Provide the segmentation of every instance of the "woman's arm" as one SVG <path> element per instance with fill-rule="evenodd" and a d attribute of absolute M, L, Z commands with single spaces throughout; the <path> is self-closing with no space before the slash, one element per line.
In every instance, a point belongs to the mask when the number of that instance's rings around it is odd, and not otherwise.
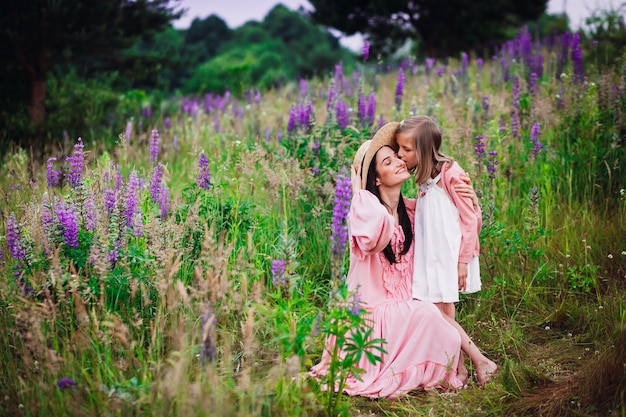
<path fill-rule="evenodd" d="M 461 182 L 456 183 L 454 186 L 455 191 L 462 197 L 471 199 L 474 210 L 478 211 L 480 209 L 479 202 L 478 198 L 473 187 L 470 179 L 468 174 L 464 172 L 460 175 Z"/>

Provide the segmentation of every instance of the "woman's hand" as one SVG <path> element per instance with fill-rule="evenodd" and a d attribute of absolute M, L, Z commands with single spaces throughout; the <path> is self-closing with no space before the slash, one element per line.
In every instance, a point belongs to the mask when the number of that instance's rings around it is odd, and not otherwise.
<path fill-rule="evenodd" d="M 361 169 L 353 165 L 351 168 L 351 175 L 352 195 L 356 195 L 361 188 L 361 179 L 359 171 Z"/>
<path fill-rule="evenodd" d="M 471 199 L 475 210 L 479 210 L 479 203 L 478 198 L 473 187 L 470 179 L 468 173 L 462 173 L 460 179 L 464 182 L 457 183 L 454 187 L 458 194 L 463 197 Z"/>

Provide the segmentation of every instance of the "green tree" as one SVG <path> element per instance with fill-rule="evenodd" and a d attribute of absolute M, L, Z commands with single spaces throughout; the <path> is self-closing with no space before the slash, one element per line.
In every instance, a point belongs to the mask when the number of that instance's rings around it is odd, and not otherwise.
<path fill-rule="evenodd" d="M 374 49 L 383 52 L 391 52 L 408 39 L 418 39 L 430 56 L 443 56 L 455 54 L 463 50 L 480 49 L 505 39 L 509 28 L 519 27 L 525 22 L 535 20 L 545 11 L 547 0 L 528 0 L 524 1 L 510 0 L 493 1 L 489 0 L 414 0 L 410 1 L 402 0 L 347 0 L 339 2 L 331 0 L 309 0 L 315 10 L 311 14 L 314 21 L 350 35 L 361 32 L 370 40 Z"/>
<path fill-rule="evenodd" d="M 84 68 L 98 64 L 103 68 L 120 51 L 130 46 L 139 37 L 149 38 L 151 34 L 165 29 L 172 20 L 180 16 L 181 12 L 169 6 L 170 0 L 33 0 L 29 1 L 4 1 L 0 9 L 0 61 L 3 69 L 10 77 L 2 84 L 9 84 L 17 69 L 27 73 L 26 77 L 12 79 L 27 82 L 30 95 L 30 119 L 38 124 L 45 119 L 46 88 L 47 74 L 57 64 L 69 64 Z"/>

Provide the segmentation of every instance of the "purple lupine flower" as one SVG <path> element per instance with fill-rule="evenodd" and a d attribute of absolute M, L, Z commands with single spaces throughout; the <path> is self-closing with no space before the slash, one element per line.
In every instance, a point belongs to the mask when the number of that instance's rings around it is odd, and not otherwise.
<path fill-rule="evenodd" d="M 520 120 L 519 115 L 519 110 L 515 107 L 514 107 L 511 112 L 511 133 L 514 138 L 517 138 L 519 133 Z"/>
<path fill-rule="evenodd" d="M 482 101 L 482 107 L 484 115 L 487 116 L 489 112 L 490 106 L 490 97 L 488 96 L 483 96 Z"/>
<path fill-rule="evenodd" d="M 94 197 L 92 193 L 88 192 L 84 204 L 84 225 L 87 230 L 92 231 L 96 229 L 96 225 L 97 221 L 96 216 L 97 216 L 95 204 Z"/>
<path fill-rule="evenodd" d="M 318 168 L 314 166 L 314 167 L 311 168 L 311 171 L 314 176 L 318 176 L 320 173 L 320 172 L 319 168 Z"/>
<path fill-rule="evenodd" d="M 538 78 L 537 73 L 533 72 L 530 74 L 529 83 L 529 91 L 530 95 L 535 96 L 538 90 Z"/>
<path fill-rule="evenodd" d="M 381 112 L 378 122 L 379 128 L 385 125 L 386 123 L 382 113 Z"/>
<path fill-rule="evenodd" d="M 314 143 L 313 144 L 313 149 L 312 149 L 314 158 L 315 157 L 317 157 L 321 148 L 321 142 L 319 139 L 315 139 Z"/>
<path fill-rule="evenodd" d="M 162 169 L 162 165 L 160 162 L 154 166 L 153 171 L 151 178 L 150 190 L 149 194 L 151 199 L 155 202 L 158 202 L 159 197 L 161 193 L 161 188 L 163 172 Z"/>
<path fill-rule="evenodd" d="M 202 323 L 200 343 L 200 365 L 203 366 L 208 362 L 212 362 L 215 358 L 216 350 L 216 341 L 214 340 L 215 330 L 215 326 L 217 322 L 216 314 L 211 302 L 207 302 L 202 317 Z"/>
<path fill-rule="evenodd" d="M 137 210 L 133 215 L 132 222 L 131 220 L 132 235 L 136 237 L 142 237 L 144 232 L 144 227 L 142 213 L 139 209 L 138 212 Z"/>
<path fill-rule="evenodd" d="M 119 249 L 121 245 L 121 241 L 119 239 L 115 241 L 115 242 L 112 249 L 110 249 L 108 256 L 108 260 L 112 269 L 116 267 L 115 266 L 119 258 Z"/>
<path fill-rule="evenodd" d="M 53 166 L 54 161 L 58 158 L 52 157 L 47 160 L 47 184 L 48 188 L 60 185 L 61 172 L 54 169 Z"/>
<path fill-rule="evenodd" d="M 276 287 L 281 286 L 285 284 L 285 276 L 284 278 L 286 262 L 285 260 L 272 260 L 271 265 L 272 282 Z"/>
<path fill-rule="evenodd" d="M 538 139 L 540 128 L 540 123 L 534 123 L 531 129 L 530 140 L 533 144 L 532 154 L 535 158 L 540 152 L 544 146 L 540 143 Z"/>
<path fill-rule="evenodd" d="M 70 248 L 78 248 L 79 243 L 78 240 L 78 212 L 71 204 L 67 204 L 62 201 L 55 206 L 55 213 L 60 223 L 65 242 L 66 245 Z"/>
<path fill-rule="evenodd" d="M 141 112 L 141 115 L 146 118 L 150 118 L 151 116 L 151 108 L 148 104 L 148 106 L 144 107 Z"/>
<path fill-rule="evenodd" d="M 484 62 L 482 58 L 477 58 L 476 63 L 477 68 L 479 72 L 482 71 L 483 66 Z"/>
<path fill-rule="evenodd" d="M 342 100 L 337 100 L 336 111 L 337 123 L 340 129 L 346 129 L 349 123 L 349 111 L 347 103 Z"/>
<path fill-rule="evenodd" d="M 362 50 L 362 54 L 363 60 L 364 62 L 368 60 L 370 51 L 370 43 L 366 41 L 363 44 Z"/>
<path fill-rule="evenodd" d="M 124 136 L 127 141 L 130 142 L 131 136 L 132 136 L 133 126 L 132 120 L 129 120 L 126 125 Z"/>
<path fill-rule="evenodd" d="M 116 201 L 116 193 L 114 189 L 111 189 L 107 188 L 104 192 L 104 204 L 105 210 L 108 215 L 112 215 L 115 207 Z"/>
<path fill-rule="evenodd" d="M 210 174 L 209 165 L 209 161 L 207 157 L 204 153 L 201 153 L 199 160 L 199 172 L 196 179 L 196 183 L 198 187 L 208 190 L 211 189 Z"/>
<path fill-rule="evenodd" d="M 170 129 L 171 127 L 171 121 L 170 117 L 166 117 L 164 120 L 164 124 L 166 129 Z"/>
<path fill-rule="evenodd" d="M 367 115 L 367 103 L 366 98 L 364 94 L 361 94 L 358 101 L 358 111 L 357 113 L 359 121 L 362 126 L 366 125 L 368 120 Z"/>
<path fill-rule="evenodd" d="M 152 165 L 153 164 L 158 160 L 159 148 L 160 135 L 157 129 L 153 129 L 151 133 L 151 140 L 149 150 L 150 155 L 149 157 L 149 161 Z"/>
<path fill-rule="evenodd" d="M 500 59 L 500 62 L 502 70 L 503 82 L 507 82 L 508 81 L 510 77 L 509 72 L 510 63 L 508 59 L 506 57 L 503 51 L 503 53 Z"/>
<path fill-rule="evenodd" d="M 574 71 L 574 83 L 578 84 L 582 83 L 584 79 L 583 66 L 583 56 L 582 49 L 580 43 L 580 34 L 578 31 L 574 36 L 572 40 L 572 47 L 571 58 L 573 63 Z"/>
<path fill-rule="evenodd" d="M 73 388 L 71 387 L 77 386 L 77 383 L 71 379 L 66 377 L 67 378 L 62 378 L 57 381 L 57 386 L 63 391 L 64 391 L 69 388 Z"/>
<path fill-rule="evenodd" d="M 487 161 L 487 169 L 489 173 L 489 184 L 491 185 L 496 177 L 496 173 L 498 172 L 497 166 L 499 163 L 498 159 L 497 161 L 498 152 L 496 151 L 490 151 L 489 153 L 489 157 Z"/>
<path fill-rule="evenodd" d="M 563 35 L 561 41 L 561 53 L 559 57 L 557 64 L 557 70 L 555 75 L 557 80 L 561 80 L 561 75 L 565 66 L 567 63 L 569 52 L 570 45 L 572 40 L 572 36 L 570 32 L 566 31 Z"/>
<path fill-rule="evenodd" d="M 351 181 L 350 176 L 345 168 L 337 174 L 336 179 L 335 195 L 333 211 L 333 216 L 331 234 L 331 248 L 333 259 L 336 265 L 340 265 L 343 259 L 348 235 L 348 231 L 346 222 L 349 211 L 351 198 L 352 198 Z"/>
<path fill-rule="evenodd" d="M 376 106 L 376 98 L 374 92 L 370 92 L 369 97 L 368 95 L 367 110 L 367 124 L 370 125 L 374 124 L 375 120 Z"/>
<path fill-rule="evenodd" d="M 520 92 L 519 77 L 515 75 L 512 79 L 512 95 L 513 99 L 512 103 L 515 108 L 519 108 L 520 104 Z"/>
<path fill-rule="evenodd" d="M 123 215 L 125 219 L 125 223 L 126 227 L 131 227 L 132 223 L 133 216 L 137 210 L 138 202 L 138 193 L 142 185 L 136 171 L 132 171 L 130 174 L 127 189 L 126 202 L 125 200 L 126 206 Z"/>
<path fill-rule="evenodd" d="M 461 66 L 462 72 L 463 74 L 467 74 L 467 70 L 469 65 L 469 58 L 467 53 L 466 52 L 462 52 L 461 57 Z"/>
<path fill-rule="evenodd" d="M 283 138 L 283 131 L 281 130 L 280 129 L 277 133 L 277 141 L 280 142 Z"/>
<path fill-rule="evenodd" d="M 83 151 L 84 145 L 80 136 L 74 146 L 73 156 L 66 158 L 70 165 L 69 183 L 72 188 L 78 188 L 81 183 L 82 172 L 84 163 L 84 153 Z"/>
<path fill-rule="evenodd" d="M 440 78 L 442 77 L 446 70 L 446 66 L 440 66 L 437 70 L 436 75 Z"/>
<path fill-rule="evenodd" d="M 290 136 L 295 130 L 297 126 L 297 122 L 298 116 L 296 108 L 292 106 L 290 109 L 289 113 L 289 117 L 287 125 L 287 131 Z"/>
<path fill-rule="evenodd" d="M 337 94 L 335 88 L 334 84 L 332 84 L 328 91 L 327 101 L 326 104 L 326 108 L 330 115 L 332 109 L 334 108 L 334 102 Z"/>
<path fill-rule="evenodd" d="M 484 137 L 481 135 L 477 135 L 474 139 L 475 143 L 474 144 L 474 153 L 476 158 L 480 165 L 485 158 L 485 148 Z"/>
<path fill-rule="evenodd" d="M 162 220 L 167 218 L 169 214 L 171 206 L 170 197 L 170 191 L 167 186 L 163 186 L 160 193 L 158 201 L 160 212 L 160 217 Z"/>
<path fill-rule="evenodd" d="M 7 222 L 7 241 L 9 248 L 9 250 L 13 257 L 18 260 L 23 260 L 26 256 L 25 248 L 20 237 L 20 228 L 17 222 L 15 214 L 12 212 Z"/>
<path fill-rule="evenodd" d="M 405 77 L 404 72 L 401 68 L 398 72 L 397 83 L 395 93 L 395 97 L 396 111 L 400 111 L 402 103 L 402 99 L 404 87 Z"/>

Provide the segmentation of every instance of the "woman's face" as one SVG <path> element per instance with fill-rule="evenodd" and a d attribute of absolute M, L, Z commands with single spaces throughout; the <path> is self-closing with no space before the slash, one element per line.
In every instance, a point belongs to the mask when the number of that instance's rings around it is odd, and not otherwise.
<path fill-rule="evenodd" d="M 377 175 L 376 180 L 376 186 L 392 187 L 398 185 L 402 185 L 411 175 L 407 169 L 406 163 L 395 154 L 394 150 L 387 146 L 383 146 L 376 154 L 376 171 Z"/>
<path fill-rule="evenodd" d="M 418 165 L 416 148 L 414 139 L 409 135 L 409 132 L 401 132 L 396 135 L 396 140 L 399 146 L 398 155 L 406 164 L 409 170 L 413 170 Z"/>

